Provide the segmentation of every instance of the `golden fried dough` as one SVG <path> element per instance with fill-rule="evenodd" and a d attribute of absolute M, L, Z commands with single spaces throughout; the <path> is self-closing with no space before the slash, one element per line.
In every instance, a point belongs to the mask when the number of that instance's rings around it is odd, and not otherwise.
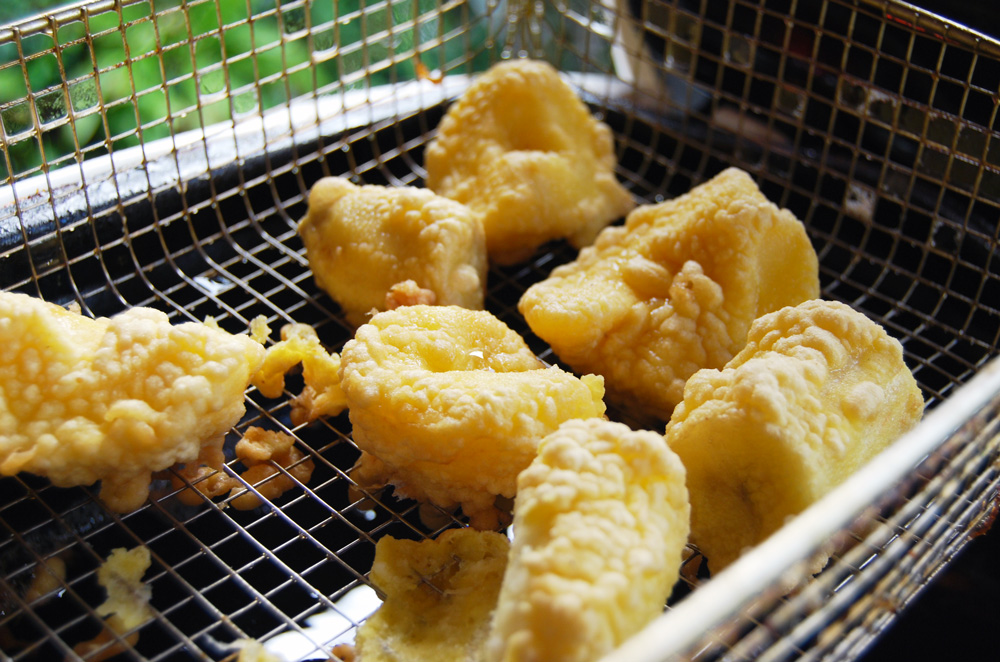
<path fill-rule="evenodd" d="M 576 260 L 553 270 L 549 278 L 528 288 L 518 305 L 533 332 L 549 343 L 559 358 L 578 372 L 592 372 L 605 376 L 608 399 L 641 420 L 666 419 L 682 396 L 685 380 L 700 368 L 720 368 L 744 345 L 751 322 L 763 314 L 819 296 L 818 259 L 800 220 L 768 201 L 746 173 L 732 167 L 682 196 L 660 204 L 641 206 L 629 215 L 624 226 L 604 229 L 593 246 L 583 249 Z"/>
<path fill-rule="evenodd" d="M 265 348 L 245 335 L 231 335 L 213 325 L 190 323 L 172 325 L 164 313 L 148 308 L 134 308 L 113 317 L 93 319 L 26 295 L 0 292 L 0 474 L 11 475 L 22 471 L 42 475 L 58 486 L 87 485 L 101 480 L 101 497 L 113 510 L 128 511 L 139 507 L 147 499 L 152 472 L 197 459 L 205 446 L 221 446 L 223 436 L 245 414 L 244 391 L 263 359 Z"/>
<path fill-rule="evenodd" d="M 659 433 L 632 430 L 622 424 L 599 419 L 569 421 L 541 441 L 536 459 L 520 474 L 514 510 L 514 538 L 486 650 L 487 662 L 543 661 L 548 662 L 588 662 L 599 659 L 660 614 L 678 577 L 690 524 L 690 512 L 683 465 Z"/>
<path fill-rule="evenodd" d="M 602 379 L 595 376 L 577 377 L 556 367 L 545 368 L 520 336 L 489 312 L 468 310 L 455 306 L 427 306 L 417 305 L 379 313 L 357 330 L 356 336 L 342 350 L 341 386 L 347 398 L 355 442 L 364 453 L 352 477 L 369 487 L 392 483 L 397 494 L 451 509 L 459 505 L 478 528 L 493 528 L 499 514 L 494 505 L 496 496 L 514 497 L 517 474 L 532 461 L 538 441 L 567 419 L 601 417 L 604 413 Z"/>
<path fill-rule="evenodd" d="M 310 190 L 307 213 L 298 228 L 315 282 L 340 305 L 348 321 L 356 326 L 362 324 L 373 310 L 384 310 L 386 297 L 394 285 L 409 280 L 434 293 L 436 303 L 482 309 L 487 267 L 485 238 L 480 218 L 465 206 L 428 190 L 411 187 L 358 186 L 343 178 L 327 177 L 316 182 Z"/>
<path fill-rule="evenodd" d="M 615 158 L 612 135 L 608 127 L 594 118 L 581 100 L 551 65 L 540 61 L 518 59 L 499 63 L 477 78 L 447 112 L 425 152 L 426 182 L 429 189 L 465 204 L 483 217 L 489 258 L 497 263 L 512 263 L 528 257 L 543 243 L 565 237 L 577 248 L 590 244 L 603 227 L 626 214 L 635 206 L 633 198 L 614 176 Z"/>
<path fill-rule="evenodd" d="M 383 605 L 359 627 L 356 637 L 357 653 L 363 662 L 479 661 L 506 564 L 509 544 L 505 536 L 497 532 L 468 529 L 448 529 L 434 539 L 415 541 L 384 537 L 378 541 L 370 577 L 373 584 L 386 595 Z"/>
<path fill-rule="evenodd" d="M 815 300 L 767 314 L 752 325 L 747 346 L 721 370 L 704 369 L 691 377 L 665 434 L 669 444 L 686 465 L 692 508 L 692 541 L 704 552 L 712 572 L 717 572 L 736 559 L 745 548 L 759 543 L 873 457 L 921 419 L 924 403 L 921 392 L 903 359 L 901 345 L 874 322 L 848 306 L 837 302 Z"/>

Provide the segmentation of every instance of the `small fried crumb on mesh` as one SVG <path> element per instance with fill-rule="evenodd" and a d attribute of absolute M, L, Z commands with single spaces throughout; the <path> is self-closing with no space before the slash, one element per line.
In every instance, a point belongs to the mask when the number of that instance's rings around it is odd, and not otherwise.
<path fill-rule="evenodd" d="M 443 73 L 432 74 L 429 68 L 420 60 L 419 55 L 416 55 L 414 64 L 416 75 L 419 80 L 426 80 L 436 84 L 441 84 L 444 79 Z"/>
<path fill-rule="evenodd" d="M 294 447 L 294 438 L 285 433 L 252 426 L 248 428 L 235 448 L 236 458 L 242 462 L 247 469 L 238 478 L 227 474 L 223 468 L 224 459 L 221 449 L 199 458 L 198 463 L 183 467 L 170 476 L 173 487 L 182 490 L 175 496 L 186 505 L 198 505 L 205 498 L 215 498 L 228 493 L 232 498 L 228 505 L 238 510 L 250 510 L 263 504 L 262 498 L 269 500 L 275 499 L 296 486 L 296 481 L 305 485 L 310 479 L 315 465 L 302 451 Z M 256 490 L 256 494 L 245 487 L 244 481 Z M 193 489 L 183 489 L 188 481 Z"/>
<path fill-rule="evenodd" d="M 32 581 L 24 597 L 26 602 L 32 602 L 62 587 L 66 579 L 66 563 L 60 556 L 54 556 L 36 564 Z"/>
<path fill-rule="evenodd" d="M 240 639 L 226 647 L 237 651 L 223 658 L 222 662 L 284 662 L 286 658 L 271 652 L 259 641 L 252 639 Z M 327 658 L 330 662 L 355 662 L 357 658 L 353 646 L 349 644 L 339 644 L 331 649 L 331 657 Z"/>
<path fill-rule="evenodd" d="M 234 488 L 230 495 L 234 497 L 229 504 L 238 510 L 249 510 L 262 505 L 261 499 L 274 500 L 296 486 L 296 481 L 305 485 L 311 477 L 315 464 L 298 449 L 293 446 L 286 451 L 270 458 L 276 464 L 287 471 L 287 474 L 277 467 L 268 463 L 259 463 L 248 468 L 241 476 L 247 483 L 254 486 L 258 494 L 248 491 L 242 493 L 242 487 Z"/>
<path fill-rule="evenodd" d="M 217 446 L 203 450 L 196 461 L 174 469 L 168 477 L 174 490 L 182 490 L 175 495 L 182 504 L 192 506 L 201 504 L 204 498 L 214 498 L 228 493 L 234 486 L 235 479 L 227 474 L 223 469 L 224 457 L 223 450 Z M 194 489 L 183 489 L 187 483 L 191 484 Z"/>
<path fill-rule="evenodd" d="M 394 310 L 400 307 L 416 305 L 435 305 L 437 298 L 433 290 L 422 288 L 413 280 L 406 280 L 392 286 L 386 294 L 385 303 L 385 310 Z"/>
<path fill-rule="evenodd" d="M 235 654 L 235 662 L 282 662 L 283 658 L 276 656 L 265 648 L 259 641 L 251 639 L 243 639 L 234 642 L 234 647 L 239 648 L 239 653 Z M 226 662 L 231 662 L 234 658 L 234 656 L 226 657 Z"/>
<path fill-rule="evenodd" d="M 280 432 L 268 431 L 258 427 L 249 427 L 240 441 L 236 444 L 235 451 L 238 458 L 246 464 L 250 462 L 264 462 L 274 457 L 288 453 L 294 444 L 294 438 L 289 435 Z"/>
<path fill-rule="evenodd" d="M 339 644 L 330 651 L 335 657 L 343 662 L 356 662 L 358 659 L 356 651 L 353 645 L 347 644 Z"/>

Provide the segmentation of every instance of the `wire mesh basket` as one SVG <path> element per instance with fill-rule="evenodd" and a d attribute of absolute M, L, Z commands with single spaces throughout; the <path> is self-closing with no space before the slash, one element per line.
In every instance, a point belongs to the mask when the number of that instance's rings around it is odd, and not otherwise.
<path fill-rule="evenodd" d="M 1000 471 L 997 421 L 1000 368 L 993 362 L 1000 335 L 1000 264 L 995 260 L 1000 204 L 1000 42 L 900 2 L 836 1 L 571 0 L 539 3 L 520 0 L 100 0 L 71 6 L 0 29 L 0 286 L 105 317 L 133 306 L 156 306 L 177 322 L 212 317 L 227 331 L 245 332 L 251 319 L 263 314 L 273 329 L 291 321 L 313 325 L 326 347 L 337 351 L 352 333 L 337 307 L 314 285 L 296 229 L 311 185 L 324 175 L 345 175 L 365 184 L 421 185 L 422 152 L 447 107 L 474 75 L 503 58 L 531 56 L 553 62 L 615 134 L 619 177 L 639 200 L 656 202 L 681 194 L 731 164 L 749 171 L 769 198 L 803 220 L 820 257 L 822 294 L 861 309 L 898 338 L 929 403 L 929 414 L 911 434 L 756 549 L 706 583 L 687 572 L 664 615 L 608 658 L 612 660 L 850 658 L 857 656 L 922 586 L 995 514 Z M 29 474 L 0 479 L 0 659 L 72 659 L 103 630 L 96 570 L 115 547 L 147 547 L 153 562 L 145 577 L 156 618 L 85 650 L 87 659 L 235 659 L 235 643 L 255 639 L 284 660 L 337 659 L 377 600 L 366 579 L 379 537 L 427 537 L 463 522 L 444 513 L 430 529 L 417 504 L 385 494 L 356 498 L 348 471 L 358 456 L 346 415 L 297 426 L 290 423 L 288 399 L 268 399 L 249 389 L 246 415 L 230 437 L 253 425 L 285 431 L 316 465 L 311 480 L 249 512 L 226 508 L 225 499 L 184 506 L 165 480 L 138 512 L 108 512 L 91 488 L 57 488 Z M 557 362 L 515 310 L 521 292 L 576 253 L 557 241 L 524 263 L 490 269 L 486 307 L 528 339 L 543 360 Z M 820 546 L 835 552 L 823 574 L 807 579 L 807 560 Z"/>

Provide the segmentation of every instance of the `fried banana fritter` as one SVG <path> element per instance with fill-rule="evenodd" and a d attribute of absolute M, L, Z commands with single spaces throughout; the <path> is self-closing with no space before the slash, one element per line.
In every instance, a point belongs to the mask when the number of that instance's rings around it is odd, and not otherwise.
<path fill-rule="evenodd" d="M 520 336 L 489 312 L 468 310 L 455 306 L 427 306 L 417 305 L 379 313 L 361 327 L 341 352 L 341 384 L 348 401 L 354 441 L 364 453 L 352 477 L 369 487 L 392 484 L 397 494 L 450 509 L 460 505 L 478 528 L 494 528 L 499 512 L 493 505 L 497 496 L 514 497 L 517 474 L 531 462 L 539 440 L 568 419 L 604 416 L 603 381 L 597 376 L 577 377 L 557 367 L 544 368 Z"/>
<path fill-rule="evenodd" d="M 386 296 L 394 285 L 409 280 L 434 293 L 436 303 L 478 309 L 483 307 L 487 265 L 485 237 L 481 219 L 464 205 L 426 190 L 412 187 L 358 186 L 343 178 L 327 177 L 316 182 L 310 190 L 307 213 L 298 228 L 315 282 L 340 305 L 348 321 L 356 326 L 364 323 L 372 310 L 385 310 Z"/>
<path fill-rule="evenodd" d="M 702 550 L 713 573 L 733 562 L 743 550 L 760 542 L 919 422 L 925 405 L 919 387 L 904 362 L 900 343 L 861 313 L 842 303 L 815 300 L 767 314 L 752 325 L 747 346 L 721 370 L 708 369 L 697 372 L 688 382 L 684 396 L 665 432 L 668 443 L 686 465 L 692 508 L 692 541 Z"/>
<path fill-rule="evenodd" d="M 514 510 L 514 538 L 486 650 L 487 662 L 589 662 L 599 659 L 660 614 L 679 575 L 683 550 L 688 538 L 690 515 L 684 467 L 659 433 L 632 430 L 622 424 L 598 419 L 567 422 L 540 443 L 537 459 L 520 475 Z"/>
<path fill-rule="evenodd" d="M 384 537 L 378 541 L 370 577 L 373 584 L 386 595 L 383 605 L 359 627 L 356 637 L 357 652 L 362 662 L 473 662 L 481 659 L 481 652 L 506 566 L 509 543 L 505 536 L 497 532 L 468 529 L 448 529 L 434 539 L 415 541 Z"/>
<path fill-rule="evenodd" d="M 448 110 L 425 153 L 427 188 L 469 206 L 483 217 L 489 258 L 499 264 L 509 264 L 529 257 L 543 242 L 566 237 L 577 248 L 590 244 L 602 228 L 629 212 L 636 205 L 631 195 L 614 177 L 615 157 L 611 130 L 592 116 L 586 106 L 552 66 L 540 61 L 518 59 L 499 63 L 477 78 Z"/>
<path fill-rule="evenodd" d="M 763 314 L 819 296 L 818 259 L 800 220 L 769 202 L 746 173 L 733 167 L 676 199 L 638 208 L 628 216 L 624 226 L 605 228 L 593 246 L 582 250 L 575 261 L 555 268 L 547 279 L 528 288 L 518 305 L 533 332 L 549 343 L 559 358 L 578 372 L 592 372 L 605 376 L 608 401 L 621 406 L 639 421 L 666 420 L 682 397 L 685 380 L 700 368 L 720 368 L 744 345 L 751 322 Z"/>
<path fill-rule="evenodd" d="M 27 472 L 44 476 L 57 486 L 87 485 L 102 480 L 100 495 L 110 508 L 123 512 L 138 508 L 148 497 L 151 474 L 175 464 L 195 461 L 205 446 L 221 446 L 224 434 L 245 414 L 244 391 L 263 359 L 264 347 L 244 335 L 232 335 L 212 325 L 196 323 L 171 324 L 164 313 L 148 308 L 134 308 L 113 317 L 93 319 L 23 294 L 0 293 L 0 474 Z"/>

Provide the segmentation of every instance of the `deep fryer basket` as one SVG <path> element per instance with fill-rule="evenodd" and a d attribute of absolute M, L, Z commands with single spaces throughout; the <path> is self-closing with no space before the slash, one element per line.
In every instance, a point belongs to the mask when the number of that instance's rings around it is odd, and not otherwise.
<path fill-rule="evenodd" d="M 312 281 L 296 229 L 310 185 L 323 175 L 346 175 L 368 184 L 421 185 L 423 149 L 448 105 L 475 74 L 501 58 L 531 56 L 555 63 L 615 133 L 620 179 L 644 202 L 667 200 L 732 164 L 750 171 L 768 197 L 803 219 L 820 257 L 823 296 L 855 305 L 899 338 L 928 402 L 928 418 L 899 445 L 726 571 L 705 583 L 693 554 L 665 614 L 610 658 L 619 659 L 854 659 L 995 512 L 1000 472 L 996 422 L 1000 320 L 1000 269 L 995 260 L 1000 200 L 1000 43 L 900 1 L 576 0 L 537 3 L 524 0 L 99 0 L 75 4 L 0 29 L 0 286 L 107 316 L 134 305 L 155 306 L 177 321 L 213 319 L 231 332 L 245 332 L 251 319 L 263 314 L 273 330 L 290 321 L 311 324 L 329 349 L 338 350 L 351 334 L 337 308 Z M 237 642 L 256 639 L 291 659 L 332 659 L 378 600 L 367 581 L 375 543 L 382 536 L 422 538 L 463 522 L 386 494 L 358 496 L 347 473 L 358 455 L 346 415 L 301 427 L 290 423 L 287 398 L 270 400 L 249 389 L 246 414 L 226 446 L 252 425 L 291 433 L 316 466 L 310 481 L 250 512 L 228 509 L 225 498 L 185 507 L 165 480 L 141 510 L 121 516 L 104 509 L 92 488 L 60 489 L 27 474 L 0 479 L 0 660 L 61 660 L 102 631 L 96 570 L 115 547 L 148 546 L 154 559 L 146 577 L 156 617 L 139 628 L 137 641 L 116 635 L 88 656 L 122 651 L 120 659 L 174 660 L 235 658 Z M 516 313 L 519 294 L 574 252 L 555 242 L 523 264 L 490 269 L 487 305 L 549 362 L 557 360 Z M 835 553 L 824 573 L 806 579 L 805 560 L 821 546 Z"/>

